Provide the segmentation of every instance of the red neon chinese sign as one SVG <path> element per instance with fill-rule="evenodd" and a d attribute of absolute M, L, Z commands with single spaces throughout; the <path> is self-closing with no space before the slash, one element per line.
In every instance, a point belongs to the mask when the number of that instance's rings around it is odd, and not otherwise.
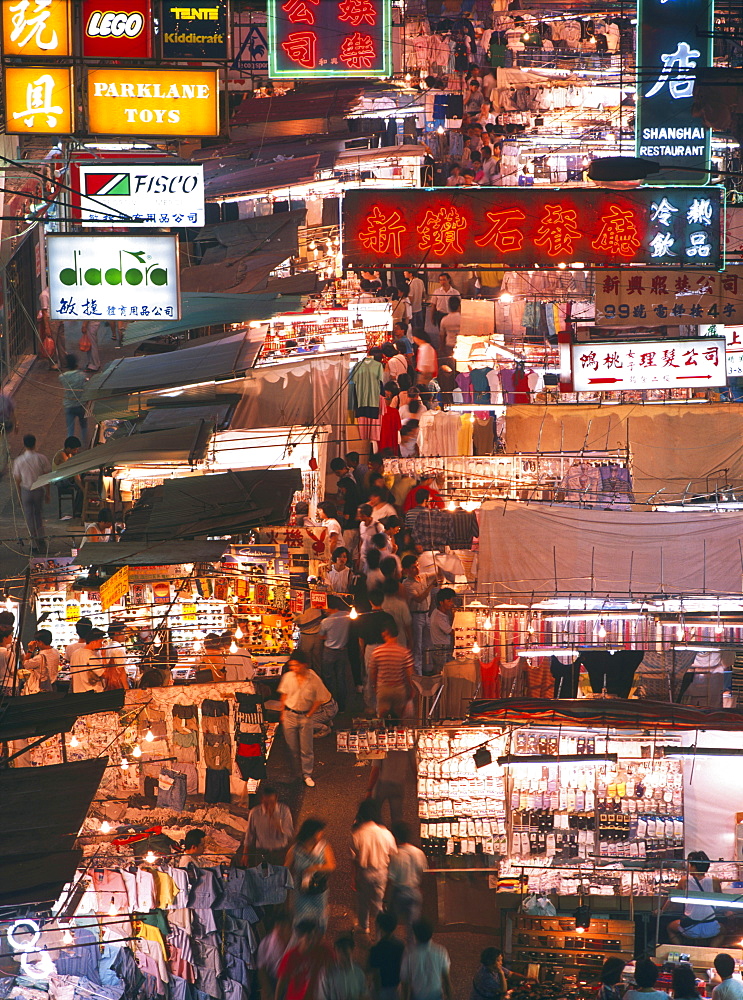
<path fill-rule="evenodd" d="M 270 75 L 276 77 L 378 77 L 391 75 L 391 0 L 268 0 L 268 22 Z"/>
<path fill-rule="evenodd" d="M 453 266 L 503 263 L 511 267 L 552 266 L 578 264 L 606 266 L 633 263 L 683 267 L 703 261 L 708 267 L 719 267 L 721 256 L 721 196 L 717 188 L 704 192 L 709 204 L 702 224 L 688 199 L 693 196 L 684 189 L 640 189 L 624 192 L 601 189 L 457 189 L 353 190 L 345 195 L 343 210 L 344 246 L 348 263 L 385 264 L 416 267 L 427 261 Z M 673 198 L 675 213 L 658 216 L 657 207 L 666 196 Z"/>

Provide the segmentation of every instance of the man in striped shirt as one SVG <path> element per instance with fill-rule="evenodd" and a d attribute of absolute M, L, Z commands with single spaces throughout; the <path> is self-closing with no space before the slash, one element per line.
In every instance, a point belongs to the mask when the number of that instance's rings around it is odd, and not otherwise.
<path fill-rule="evenodd" d="M 369 680 L 371 690 L 376 699 L 377 713 L 379 717 L 390 715 L 394 718 L 402 718 L 405 706 L 412 693 L 413 660 L 409 650 L 397 643 L 398 628 L 394 620 L 390 620 L 382 628 L 383 643 L 373 651 L 369 664 Z"/>

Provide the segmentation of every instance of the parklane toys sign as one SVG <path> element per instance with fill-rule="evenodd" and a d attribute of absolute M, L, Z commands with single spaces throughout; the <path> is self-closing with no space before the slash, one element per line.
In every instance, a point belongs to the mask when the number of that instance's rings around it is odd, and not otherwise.
<path fill-rule="evenodd" d="M 203 164 L 139 164 L 106 162 L 105 165 L 79 164 L 80 212 L 83 226 L 88 227 L 119 225 L 130 226 L 203 226 L 205 222 L 205 208 Z"/>
<path fill-rule="evenodd" d="M 391 0 L 279 0 L 268 0 L 268 30 L 270 73 L 272 77 L 296 78 L 319 77 L 385 77 L 391 75 Z"/>
<path fill-rule="evenodd" d="M 132 68 L 128 69 L 89 69 L 87 77 L 88 112 L 88 130 L 93 135 L 206 137 L 219 135 L 219 83 L 217 70 L 173 70 Z"/>
<path fill-rule="evenodd" d="M 162 0 L 162 54 L 164 58 L 223 60 L 227 59 L 227 40 L 228 36 L 226 0 L 203 0 L 199 3 L 186 4 L 169 0 Z"/>
<path fill-rule="evenodd" d="M 377 264 L 417 267 L 426 262 L 452 267 L 459 265 L 491 264 L 510 267 L 557 266 L 561 264 L 604 265 L 638 263 L 658 265 L 719 267 L 722 253 L 721 230 L 722 195 L 719 188 L 708 188 L 702 193 L 682 188 L 644 188 L 630 191 L 571 189 L 498 188 L 393 190 L 359 189 L 346 192 L 343 205 L 343 232 L 345 260 L 354 265 Z"/>
<path fill-rule="evenodd" d="M 84 57 L 98 59 L 131 58 L 148 59 L 152 54 L 151 0 L 127 0 L 120 2 L 113 0 L 82 0 L 82 48 Z"/>
<path fill-rule="evenodd" d="M 726 385 L 726 343 L 724 338 L 702 338 L 695 339 L 572 344 L 572 391 L 614 391 L 657 388 L 712 388 Z"/>
<path fill-rule="evenodd" d="M 72 72 L 70 68 L 51 65 L 43 66 L 6 66 L 4 70 L 5 112 L 5 131 L 9 134 L 29 133 L 38 134 L 70 134 L 73 130 L 73 99 Z"/>
<path fill-rule="evenodd" d="M 18 56 L 30 58 L 66 56 L 71 55 L 71 3 L 67 0 L 2 0 L 3 40 L 3 56 Z"/>
<path fill-rule="evenodd" d="M 50 313 L 53 319 L 90 320 L 178 319 L 180 315 L 178 254 L 178 236 L 85 236 L 49 235 L 47 241 L 47 255 L 49 275 Z"/>

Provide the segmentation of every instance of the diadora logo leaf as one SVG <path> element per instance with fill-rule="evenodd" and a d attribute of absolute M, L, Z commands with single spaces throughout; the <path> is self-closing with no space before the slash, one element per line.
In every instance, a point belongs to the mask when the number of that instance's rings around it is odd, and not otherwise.
<path fill-rule="evenodd" d="M 59 283 L 68 286 L 99 286 L 103 285 L 112 286 L 124 285 L 137 286 L 164 286 L 168 284 L 168 270 L 159 263 L 146 263 L 152 258 L 144 251 L 118 251 L 118 258 L 113 266 L 104 269 L 99 266 L 87 266 L 83 254 L 76 250 L 73 254 L 72 266 L 63 267 L 59 272 Z M 130 258 L 134 258 L 136 265 Z"/>
<path fill-rule="evenodd" d="M 85 194 L 93 196 L 127 196 L 131 195 L 130 184 L 130 174 L 126 172 L 113 173 L 109 172 L 85 173 Z"/>

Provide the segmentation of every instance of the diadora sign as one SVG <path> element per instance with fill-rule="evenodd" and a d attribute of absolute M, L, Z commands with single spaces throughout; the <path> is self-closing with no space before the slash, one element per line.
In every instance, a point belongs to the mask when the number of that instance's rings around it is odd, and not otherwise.
<path fill-rule="evenodd" d="M 94 286 L 103 284 L 114 286 L 124 283 L 133 286 L 146 285 L 165 286 L 168 281 L 168 270 L 157 263 L 146 264 L 147 255 L 145 251 L 119 251 L 118 266 L 105 269 L 98 267 L 82 267 L 79 260 L 85 255 L 75 249 L 73 253 L 73 266 L 62 268 L 59 272 L 59 281 L 65 286 L 84 285 Z"/>

